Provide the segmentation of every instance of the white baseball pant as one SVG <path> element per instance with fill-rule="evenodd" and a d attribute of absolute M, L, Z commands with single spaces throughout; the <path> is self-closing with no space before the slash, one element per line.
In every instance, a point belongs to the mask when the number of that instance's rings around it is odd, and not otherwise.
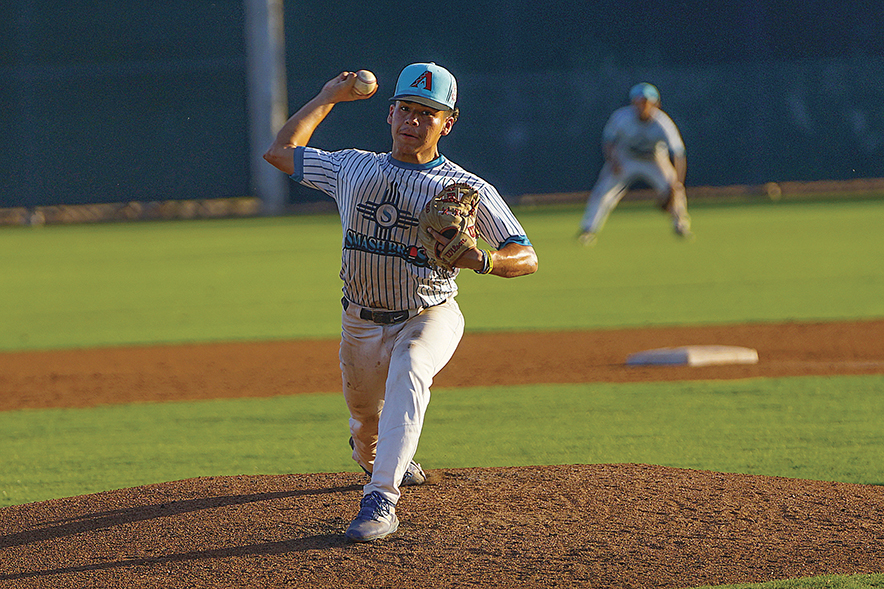
<path fill-rule="evenodd" d="M 627 158 L 621 158 L 621 168 L 615 173 L 610 162 L 605 163 L 591 192 L 581 224 L 582 230 L 594 233 L 601 231 L 608 217 L 633 183 L 639 180 L 647 182 L 656 192 L 661 199 L 669 195 L 671 183 L 676 180 L 677 173 L 671 162 L 666 158 L 646 160 Z M 673 225 L 677 227 L 687 216 L 686 196 L 683 187 L 672 195 L 672 204 L 669 211 L 673 221 Z"/>
<path fill-rule="evenodd" d="M 384 325 L 360 319 L 357 305 L 351 305 L 342 313 L 342 335 L 340 355 L 344 396 L 350 412 L 350 430 L 354 443 L 353 457 L 363 468 L 372 473 L 370 482 L 362 489 L 365 495 L 377 490 L 395 504 L 400 496 L 399 484 L 417 449 L 425 414 L 430 398 L 430 387 L 435 376 L 452 357 L 463 335 L 464 319 L 456 301 L 452 298 L 444 303 L 423 310 L 415 316 L 400 324 Z"/>

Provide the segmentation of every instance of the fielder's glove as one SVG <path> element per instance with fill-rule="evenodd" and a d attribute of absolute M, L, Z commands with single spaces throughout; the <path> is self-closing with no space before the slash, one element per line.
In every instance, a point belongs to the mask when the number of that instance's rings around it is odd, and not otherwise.
<path fill-rule="evenodd" d="M 478 192 L 465 183 L 453 183 L 442 190 L 424 206 L 419 215 L 419 239 L 429 258 L 432 265 L 451 271 L 455 262 L 463 253 L 477 246 L 475 224 L 479 198 Z M 429 233 L 428 228 L 431 228 L 451 241 L 445 247 Z"/>

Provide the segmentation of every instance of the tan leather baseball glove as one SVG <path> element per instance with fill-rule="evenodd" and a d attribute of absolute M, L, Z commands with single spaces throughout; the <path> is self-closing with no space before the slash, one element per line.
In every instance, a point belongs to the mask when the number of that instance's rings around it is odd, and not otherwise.
<path fill-rule="evenodd" d="M 479 195 L 477 191 L 465 183 L 453 183 L 443 189 L 424 206 L 419 215 L 419 239 L 433 265 L 450 271 L 454 264 L 463 253 L 477 246 L 475 225 L 479 199 Z M 444 246 L 429 233 L 428 228 L 431 228 L 451 241 Z"/>

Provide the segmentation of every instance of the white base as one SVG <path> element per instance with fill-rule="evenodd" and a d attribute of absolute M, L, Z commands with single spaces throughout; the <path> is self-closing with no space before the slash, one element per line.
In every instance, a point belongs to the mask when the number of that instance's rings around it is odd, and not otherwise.
<path fill-rule="evenodd" d="M 627 365 L 677 365 L 704 366 L 722 364 L 754 364 L 758 362 L 758 354 L 756 350 L 749 348 L 734 346 L 708 345 L 695 345 L 675 348 L 663 348 L 645 351 L 629 355 L 626 361 Z"/>

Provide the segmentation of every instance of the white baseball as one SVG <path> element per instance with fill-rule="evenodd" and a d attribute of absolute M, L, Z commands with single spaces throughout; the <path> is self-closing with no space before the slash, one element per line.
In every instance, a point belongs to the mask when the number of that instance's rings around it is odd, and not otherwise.
<path fill-rule="evenodd" d="M 359 70 L 357 73 L 357 77 L 353 87 L 355 92 L 361 95 L 370 95 L 375 89 L 377 85 L 376 76 L 371 71 L 365 70 Z"/>

